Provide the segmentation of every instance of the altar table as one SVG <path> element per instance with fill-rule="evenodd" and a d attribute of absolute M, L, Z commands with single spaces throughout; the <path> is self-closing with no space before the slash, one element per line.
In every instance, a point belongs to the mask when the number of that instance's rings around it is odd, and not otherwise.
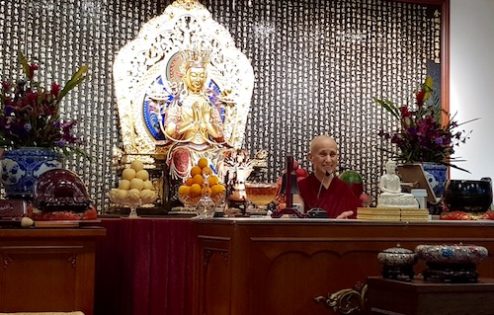
<path fill-rule="evenodd" d="M 485 246 L 491 254 L 477 267 L 481 277 L 494 278 L 494 223 L 490 221 L 476 222 L 454 222 L 434 221 L 430 223 L 414 223 L 398 222 L 394 223 L 325 219 L 214 219 L 202 220 L 159 218 L 121 219 L 102 218 L 102 224 L 107 230 L 107 236 L 97 243 L 95 315 L 261 315 L 265 314 L 314 315 L 336 314 L 323 305 L 314 302 L 315 297 L 324 296 L 366 281 L 369 276 L 379 276 L 381 267 L 377 259 L 377 254 L 384 249 L 398 245 L 412 250 L 419 244 L 465 243 Z M 422 271 L 425 266 L 419 263 L 416 267 L 416 272 Z"/>
<path fill-rule="evenodd" d="M 195 222 L 197 244 L 195 258 L 193 315 L 261 315 L 265 314 L 316 315 L 336 314 L 322 304 L 315 303 L 314 298 L 355 286 L 359 282 L 365 282 L 368 276 L 379 276 L 381 267 L 376 256 L 381 250 L 397 246 L 413 250 L 418 244 L 451 244 L 458 243 L 482 245 L 489 250 L 489 256 L 479 264 L 478 271 L 481 277 L 494 278 L 494 226 L 492 222 L 453 222 L 409 223 L 403 222 L 391 223 L 348 220 L 308 219 L 215 219 Z M 416 273 L 424 270 L 425 265 L 419 262 L 415 269 Z"/>

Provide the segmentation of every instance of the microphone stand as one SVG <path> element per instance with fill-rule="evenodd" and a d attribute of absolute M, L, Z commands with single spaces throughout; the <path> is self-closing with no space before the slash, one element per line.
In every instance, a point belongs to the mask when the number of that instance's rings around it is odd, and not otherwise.
<path fill-rule="evenodd" d="M 285 188 L 286 204 L 286 208 L 280 210 L 272 213 L 271 218 L 279 218 L 285 215 L 294 215 L 300 218 L 305 218 L 306 216 L 305 214 L 300 212 L 297 208 L 293 207 L 293 196 L 291 178 L 293 167 L 293 156 L 289 155 L 286 158 L 286 175 L 285 173 L 286 178 L 285 180 L 286 184 Z M 296 181 L 294 184 L 297 185 Z"/>

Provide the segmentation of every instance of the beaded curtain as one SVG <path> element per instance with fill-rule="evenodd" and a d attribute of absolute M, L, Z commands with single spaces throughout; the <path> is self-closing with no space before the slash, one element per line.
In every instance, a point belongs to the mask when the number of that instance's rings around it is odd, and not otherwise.
<path fill-rule="evenodd" d="M 252 152 L 265 148 L 270 152 L 267 178 L 273 180 L 283 167 L 285 155 L 291 154 L 306 167 L 310 167 L 306 159 L 308 142 L 316 134 L 332 134 L 340 145 L 340 168 L 351 168 L 361 173 L 365 181 L 365 190 L 375 197 L 378 183 L 387 156 L 380 148 L 394 149 L 391 145 L 377 136 L 380 129 L 391 130 L 397 124 L 382 109 L 373 103 L 372 97 L 383 97 L 402 102 L 412 102 L 412 93 L 427 74 L 429 64 L 439 62 L 440 28 L 438 12 L 420 5 L 376 0 L 244 0 L 202 0 L 216 20 L 228 29 L 237 45 L 251 61 L 255 71 L 255 88 L 246 130 L 245 147 Z M 172 1 L 123 0 L 0 0 L 0 79 L 18 77 L 17 51 L 22 50 L 30 59 L 41 63 L 40 82 L 64 82 L 80 64 L 89 64 L 89 78 L 62 101 L 62 117 L 79 119 L 78 132 L 86 141 L 84 148 L 92 157 L 91 161 L 72 156 L 66 163 L 67 167 L 79 173 L 87 185 L 91 196 L 100 210 L 105 212 L 108 202 L 106 194 L 115 184 L 116 178 L 111 164 L 112 148 L 121 145 L 112 75 L 112 64 L 117 51 L 136 36 L 142 24 L 162 12 Z"/>

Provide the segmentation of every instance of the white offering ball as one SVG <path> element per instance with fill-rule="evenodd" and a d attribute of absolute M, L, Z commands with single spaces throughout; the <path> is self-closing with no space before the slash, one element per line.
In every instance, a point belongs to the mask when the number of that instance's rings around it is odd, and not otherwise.
<path fill-rule="evenodd" d="M 29 227 L 33 225 L 34 225 L 34 221 L 31 218 L 27 217 L 22 217 L 21 222 L 21 227 Z"/>
<path fill-rule="evenodd" d="M 139 201 L 140 197 L 140 191 L 137 189 L 132 189 L 128 191 L 128 200 L 132 202 L 136 202 Z"/>
<path fill-rule="evenodd" d="M 147 180 L 145 181 L 144 181 L 143 185 L 143 189 L 147 189 L 153 191 L 155 190 L 154 187 L 153 183 L 151 181 Z"/>
<path fill-rule="evenodd" d="M 118 193 L 118 189 L 116 188 L 114 188 L 110 190 L 109 195 L 109 196 L 112 201 L 115 200 L 116 200 Z"/>
<path fill-rule="evenodd" d="M 134 178 L 135 178 L 136 172 L 134 169 L 130 168 L 127 168 L 123 170 L 122 175 L 122 179 L 131 180 Z"/>
<path fill-rule="evenodd" d="M 142 179 L 138 178 L 135 178 L 130 181 L 130 188 L 133 189 L 142 190 L 143 188 L 144 183 Z"/>
<path fill-rule="evenodd" d="M 149 189 L 145 189 L 140 192 L 141 201 L 142 199 L 143 203 L 150 203 L 154 201 L 155 199 L 155 195 L 154 191 L 148 190 Z"/>
<path fill-rule="evenodd" d="M 144 166 L 143 162 L 142 162 L 138 160 L 135 160 L 131 162 L 131 168 L 133 169 L 137 172 L 141 170 L 143 170 Z"/>
<path fill-rule="evenodd" d="M 130 181 L 126 179 L 123 179 L 119 181 L 119 185 L 118 187 L 119 189 L 128 190 L 130 189 Z"/>
<path fill-rule="evenodd" d="M 117 188 L 116 199 L 113 201 L 118 202 L 124 202 L 127 198 L 128 194 L 128 190 L 118 189 Z"/>
<path fill-rule="evenodd" d="M 143 181 L 147 181 L 149 179 L 149 175 L 148 171 L 144 170 L 141 170 L 136 173 L 136 178 L 139 178 L 143 180 Z"/>

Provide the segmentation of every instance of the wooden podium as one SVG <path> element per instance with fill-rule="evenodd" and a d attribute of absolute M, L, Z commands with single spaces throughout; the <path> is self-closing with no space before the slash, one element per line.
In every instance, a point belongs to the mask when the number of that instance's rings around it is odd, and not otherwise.
<path fill-rule="evenodd" d="M 480 315 L 490 315 L 494 314 L 494 279 L 480 279 L 478 283 L 430 283 L 419 280 L 415 280 L 411 282 L 405 282 L 374 277 L 368 279 L 368 289 L 367 293 L 368 301 L 368 307 L 370 314 L 421 315 L 437 314 L 460 315 L 467 315 L 471 314 Z"/>

